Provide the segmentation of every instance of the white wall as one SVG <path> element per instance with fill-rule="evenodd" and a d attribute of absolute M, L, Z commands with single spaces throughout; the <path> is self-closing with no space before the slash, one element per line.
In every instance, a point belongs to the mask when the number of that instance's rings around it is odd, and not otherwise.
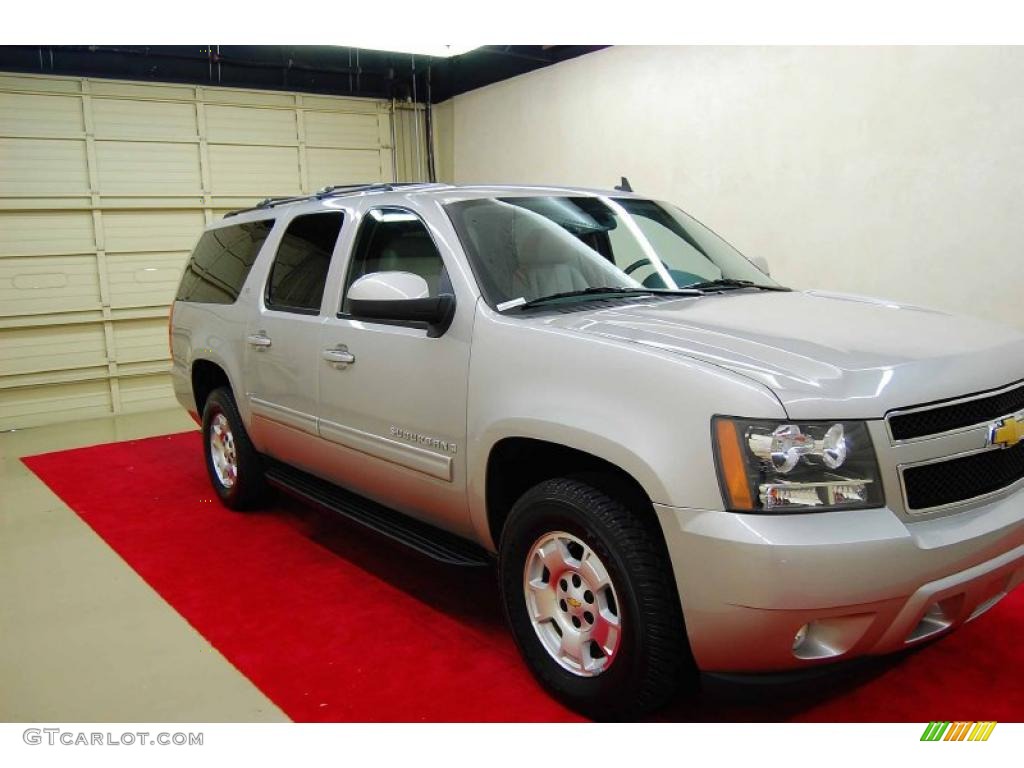
<path fill-rule="evenodd" d="M 614 47 L 456 97 L 440 138 L 442 165 L 457 182 L 534 182 L 610 187 L 626 174 L 637 191 L 676 202 L 749 255 L 765 255 L 778 279 L 793 286 L 826 288 L 880 296 L 980 315 L 1024 327 L 1024 294 L 1021 290 L 1024 231 L 1024 48 L 772 48 Z"/>

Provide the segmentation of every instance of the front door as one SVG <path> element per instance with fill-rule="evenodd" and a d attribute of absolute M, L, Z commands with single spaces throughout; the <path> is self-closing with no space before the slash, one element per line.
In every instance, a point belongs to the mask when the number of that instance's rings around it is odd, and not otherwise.
<path fill-rule="evenodd" d="M 409 271 L 425 278 L 431 295 L 454 292 L 440 251 L 423 221 L 409 210 L 392 207 L 375 207 L 363 214 L 342 287 L 340 312 L 326 317 L 321 328 L 319 378 L 319 432 L 334 453 L 330 466 L 331 480 L 456 533 L 471 535 L 465 498 L 466 395 L 473 302 L 457 296 L 456 320 L 444 335 L 431 339 L 421 324 L 399 325 L 361 319 L 350 315 L 346 297 L 349 286 L 361 276 L 380 271 Z"/>
<path fill-rule="evenodd" d="M 320 212 L 293 217 L 287 225 L 267 274 L 265 283 L 246 328 L 245 374 L 246 392 L 252 417 L 250 431 L 258 450 L 306 469 L 311 469 L 309 458 L 318 443 L 316 419 L 321 309 L 327 273 L 343 220 L 342 212 Z"/>

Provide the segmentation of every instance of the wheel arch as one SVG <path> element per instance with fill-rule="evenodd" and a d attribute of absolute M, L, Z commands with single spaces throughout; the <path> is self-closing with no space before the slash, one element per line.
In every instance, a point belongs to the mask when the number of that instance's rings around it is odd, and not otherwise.
<path fill-rule="evenodd" d="M 235 396 L 237 402 L 237 394 L 224 365 L 216 361 L 206 358 L 196 358 L 191 363 L 189 376 L 198 417 L 201 421 L 206 401 L 211 393 L 220 386 L 227 386 Z"/>
<path fill-rule="evenodd" d="M 653 508 L 653 503 L 663 498 L 664 490 L 652 468 L 638 456 L 619 445 L 592 434 L 579 436 L 561 426 L 558 436 L 529 431 L 504 435 L 491 442 L 481 469 L 482 483 L 479 494 L 482 517 L 477 523 L 478 530 L 485 534 L 493 548 L 497 548 L 505 521 L 515 501 L 536 484 L 555 477 L 572 477 L 583 480 L 605 492 L 626 502 L 640 514 L 649 515 L 663 541 L 663 536 Z"/>

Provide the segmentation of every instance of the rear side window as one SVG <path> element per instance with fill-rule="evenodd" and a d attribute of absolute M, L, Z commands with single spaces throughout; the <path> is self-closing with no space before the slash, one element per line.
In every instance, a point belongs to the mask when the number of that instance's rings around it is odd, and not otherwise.
<path fill-rule="evenodd" d="M 210 230 L 202 235 L 186 267 L 175 300 L 207 303 L 230 304 L 235 302 L 257 256 L 273 225 L 273 220 L 264 220 Z"/>
<path fill-rule="evenodd" d="M 343 214 L 339 212 L 325 212 L 298 216 L 290 222 L 279 244 L 267 283 L 266 294 L 266 306 L 271 309 L 309 314 L 315 314 L 319 312 L 331 256 L 343 223 Z"/>

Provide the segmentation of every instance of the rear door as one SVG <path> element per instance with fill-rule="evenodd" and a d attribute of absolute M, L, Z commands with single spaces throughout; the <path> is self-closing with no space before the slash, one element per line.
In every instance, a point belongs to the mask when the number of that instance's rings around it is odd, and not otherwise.
<path fill-rule="evenodd" d="M 319 347 L 323 297 L 328 271 L 344 221 L 344 214 L 338 210 L 295 215 L 287 224 L 246 327 L 245 386 L 252 417 L 251 435 L 261 451 L 306 469 L 311 467 L 309 453 L 316 450 Z"/>
<path fill-rule="evenodd" d="M 319 392 L 319 431 L 332 456 L 327 469 L 334 481 L 448 530 L 466 535 L 470 534 L 465 498 L 466 395 L 473 307 L 472 297 L 458 296 L 449 277 L 454 257 L 439 244 L 424 221 L 410 209 L 392 206 L 370 206 L 361 214 L 351 256 L 343 277 L 340 306 L 324 320 L 320 333 Z M 456 317 L 451 326 L 441 337 L 429 338 L 424 324 L 401 324 L 367 320 L 351 315 L 346 297 L 349 286 L 362 275 L 382 271 L 408 271 L 424 277 L 431 294 L 456 293 Z M 338 353 L 343 353 L 345 362 L 338 362 Z"/>

